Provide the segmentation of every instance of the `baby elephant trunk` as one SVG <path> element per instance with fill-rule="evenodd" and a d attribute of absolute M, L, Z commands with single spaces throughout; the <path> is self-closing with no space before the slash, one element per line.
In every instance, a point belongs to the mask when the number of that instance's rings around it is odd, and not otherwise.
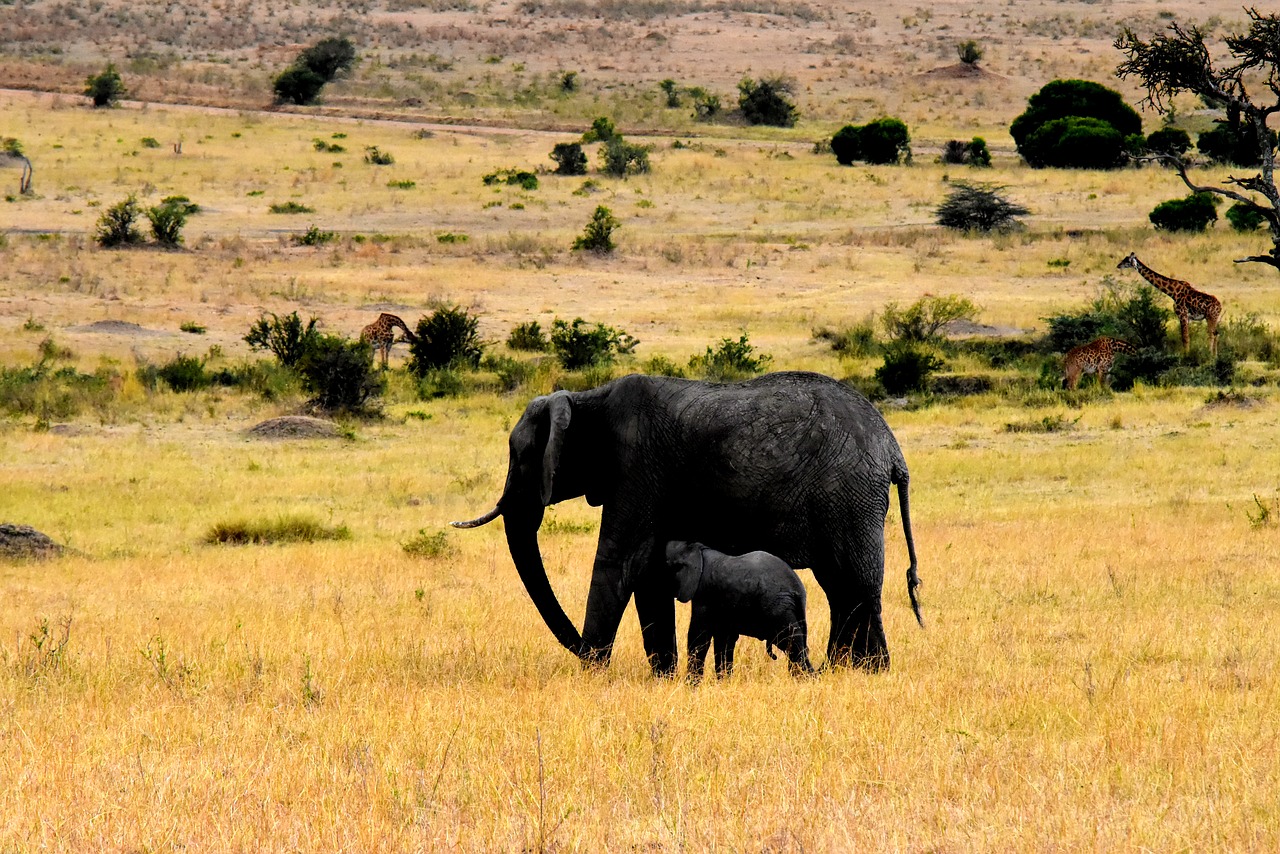
<path fill-rule="evenodd" d="M 789 671 L 792 676 L 813 675 L 815 671 L 811 664 L 808 654 L 807 639 L 807 632 L 804 623 L 790 625 L 785 634 L 779 638 L 779 645 L 787 655 L 789 666 Z M 773 651 L 773 642 L 766 642 L 766 652 L 774 659 L 778 658 Z"/>

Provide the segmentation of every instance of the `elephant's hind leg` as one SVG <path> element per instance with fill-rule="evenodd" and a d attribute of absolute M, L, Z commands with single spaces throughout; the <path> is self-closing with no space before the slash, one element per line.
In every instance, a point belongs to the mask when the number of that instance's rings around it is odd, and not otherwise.
<path fill-rule="evenodd" d="M 864 538 L 863 542 L 854 544 L 831 564 L 813 567 L 815 578 L 827 595 L 831 613 L 831 628 L 827 648 L 828 663 L 832 666 L 855 666 L 874 672 L 888 669 L 890 660 L 881 615 L 881 598 L 883 583 L 883 531 L 876 536 Z"/>
<path fill-rule="evenodd" d="M 670 580 L 659 573 L 649 572 L 646 580 L 642 580 L 634 593 L 637 616 L 640 622 L 644 647 L 651 667 L 655 675 L 667 677 L 675 676 L 677 665 L 677 653 L 675 607 L 670 588 Z"/>

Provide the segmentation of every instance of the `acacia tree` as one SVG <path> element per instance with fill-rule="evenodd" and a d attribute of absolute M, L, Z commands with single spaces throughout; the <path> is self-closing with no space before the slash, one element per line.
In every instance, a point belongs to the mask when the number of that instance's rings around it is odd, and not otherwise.
<path fill-rule="evenodd" d="M 1222 186 L 1204 186 L 1194 183 L 1188 175 L 1188 163 L 1177 153 L 1153 152 L 1150 158 L 1172 165 L 1192 192 L 1207 192 L 1233 199 L 1261 216 L 1269 226 L 1273 243 L 1272 251 L 1235 260 L 1239 262 L 1261 262 L 1280 270 L 1280 195 L 1275 182 L 1275 134 L 1266 126 L 1270 115 L 1280 111 L 1280 18 L 1275 13 L 1263 16 L 1253 7 L 1246 11 L 1251 21 L 1248 32 L 1224 38 L 1230 57 L 1215 62 L 1204 42 L 1204 33 L 1197 27 L 1171 24 L 1167 34 L 1144 41 L 1127 28 L 1116 40 L 1115 47 L 1127 57 L 1116 69 L 1120 78 L 1137 77 L 1148 92 L 1141 102 L 1164 114 L 1172 109 L 1172 98 L 1182 92 L 1197 94 L 1210 103 L 1224 105 L 1229 121 L 1248 134 L 1258 153 L 1259 173 L 1250 177 L 1229 176 Z M 1250 94 L 1244 79 L 1246 74 L 1261 75 L 1275 102 L 1267 103 Z"/>

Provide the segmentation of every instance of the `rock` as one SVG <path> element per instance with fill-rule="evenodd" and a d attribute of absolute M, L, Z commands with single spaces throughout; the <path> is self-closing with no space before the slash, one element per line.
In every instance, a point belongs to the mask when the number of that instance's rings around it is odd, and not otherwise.
<path fill-rule="evenodd" d="M 332 438 L 342 435 L 335 422 L 308 416 L 282 416 L 259 423 L 247 431 L 250 437 L 265 439 L 287 439 Z"/>
<path fill-rule="evenodd" d="M 29 526 L 5 523 L 0 523 L 0 559 L 15 560 L 43 560 L 60 556 L 66 549 L 46 535 Z"/>

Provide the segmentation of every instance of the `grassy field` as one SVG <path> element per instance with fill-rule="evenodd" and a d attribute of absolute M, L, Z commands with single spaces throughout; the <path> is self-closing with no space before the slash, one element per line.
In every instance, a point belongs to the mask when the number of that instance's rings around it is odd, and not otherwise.
<path fill-rule="evenodd" d="M 755 851 L 1275 850 L 1280 844 L 1280 639 L 1280 452 L 1275 365 L 1245 363 L 1239 389 L 1140 387 L 1129 393 L 994 392 L 885 407 L 909 463 L 926 630 L 911 618 L 896 500 L 886 523 L 885 624 L 894 665 L 888 674 L 834 672 L 797 682 L 756 643 L 740 643 L 735 678 L 696 687 L 651 678 L 634 618 L 625 618 L 610 670 L 586 673 L 555 642 L 520 586 L 498 526 L 456 532 L 446 523 L 488 510 L 503 485 L 509 428 L 554 375 L 514 392 L 418 400 L 397 349 L 382 418 L 343 420 L 340 438 L 273 442 L 247 437 L 247 427 L 302 406 L 298 394 L 272 401 L 228 388 L 182 393 L 142 385 L 139 370 L 185 353 L 221 367 L 255 359 L 242 337 L 262 311 L 316 316 L 325 330 L 353 336 L 382 310 L 414 322 L 442 300 L 474 310 L 494 352 L 516 323 L 580 317 L 625 329 L 641 341 L 635 357 L 685 361 L 721 339 L 746 334 L 776 367 L 866 378 L 879 360 L 840 358 L 813 331 L 846 327 L 925 294 L 969 296 L 989 326 L 1030 332 L 1134 274 L 1114 269 L 1128 252 L 1223 299 L 1225 317 L 1280 326 L 1280 279 L 1260 266 L 1230 263 L 1260 246 L 1220 225 L 1202 237 L 1155 233 L 1145 213 L 1185 190 L 1163 170 L 1034 171 L 1019 164 L 1005 130 L 1031 91 L 1057 74 L 1108 79 L 1115 20 L 1161 23 L 1160 3 L 1039 3 L 1019 9 L 956 3 L 878 11 L 783 4 L 777 16 L 702 8 L 677 21 L 605 10 L 554 39 L 576 8 L 566 1 L 523 12 L 514 4 L 401 3 L 361 19 L 382 45 L 315 115 L 257 112 L 268 73 L 287 51 L 178 36 L 168 60 L 144 29 L 130 68 L 140 97 L 191 101 L 91 111 L 71 92 L 104 59 L 87 35 L 112 3 L 67 24 L 61 54 L 35 47 L 59 41 L 43 4 L 4 8 L 0 65 L 45 92 L 0 91 L 0 137 L 17 136 L 35 167 L 35 196 L 0 203 L 0 367 L 53 363 L 116 377 L 106 395 L 65 418 L 19 413 L 0 420 L 0 521 L 33 525 L 75 551 L 53 562 L 0 564 L 0 851 L 750 850 Z M 807 120 L 790 132 L 698 125 L 654 107 L 653 81 L 705 72 L 725 92 L 770 54 L 801 78 Z M 482 184 L 494 169 L 551 167 L 548 152 L 609 112 L 630 140 L 651 144 L 652 174 L 621 180 L 543 176 L 536 191 Z M 181 251 L 98 249 L 91 236 L 102 211 L 133 193 L 146 206 L 178 193 L 199 204 Z M 578 500 L 552 508 L 541 539 L 552 582 L 572 619 L 582 620 L 599 512 Z M 877 106 L 910 121 L 916 158 L 910 167 L 839 167 L 811 143 Z M 950 182 L 991 180 L 1032 211 L 1024 231 L 984 238 L 944 233 L 931 223 Z M 262 546 L 208 545 L 213 526 L 297 517 L 349 530 L 350 539 Z M 981 35 L 1004 82 L 922 81 L 965 33 Z M 585 72 L 583 101 L 501 100 L 518 79 L 547 80 L 575 56 Z M 612 257 L 584 256 L 568 248 L 601 203 L 622 220 Z M 990 173 L 934 162 L 946 139 L 986 133 L 997 158 Z M 823 593 L 805 572 L 814 659 L 821 660 L 829 623 Z M 314 36 L 251 3 L 254 39 Z M 432 26 L 430 47 L 395 41 L 400 14 Z M 1240 9 L 1216 2 L 1193 12 L 1231 22 Z M 312 225 L 337 237 L 317 248 L 296 243 Z M 395 155 L 389 167 L 364 162 L 368 145 Z M 18 171 L 2 169 L 0 188 L 15 191 Z M 637 46 L 609 54 L 620 30 Z M 454 64 L 429 73 L 428 50 Z M 290 201 L 312 212 L 271 214 Z"/>

